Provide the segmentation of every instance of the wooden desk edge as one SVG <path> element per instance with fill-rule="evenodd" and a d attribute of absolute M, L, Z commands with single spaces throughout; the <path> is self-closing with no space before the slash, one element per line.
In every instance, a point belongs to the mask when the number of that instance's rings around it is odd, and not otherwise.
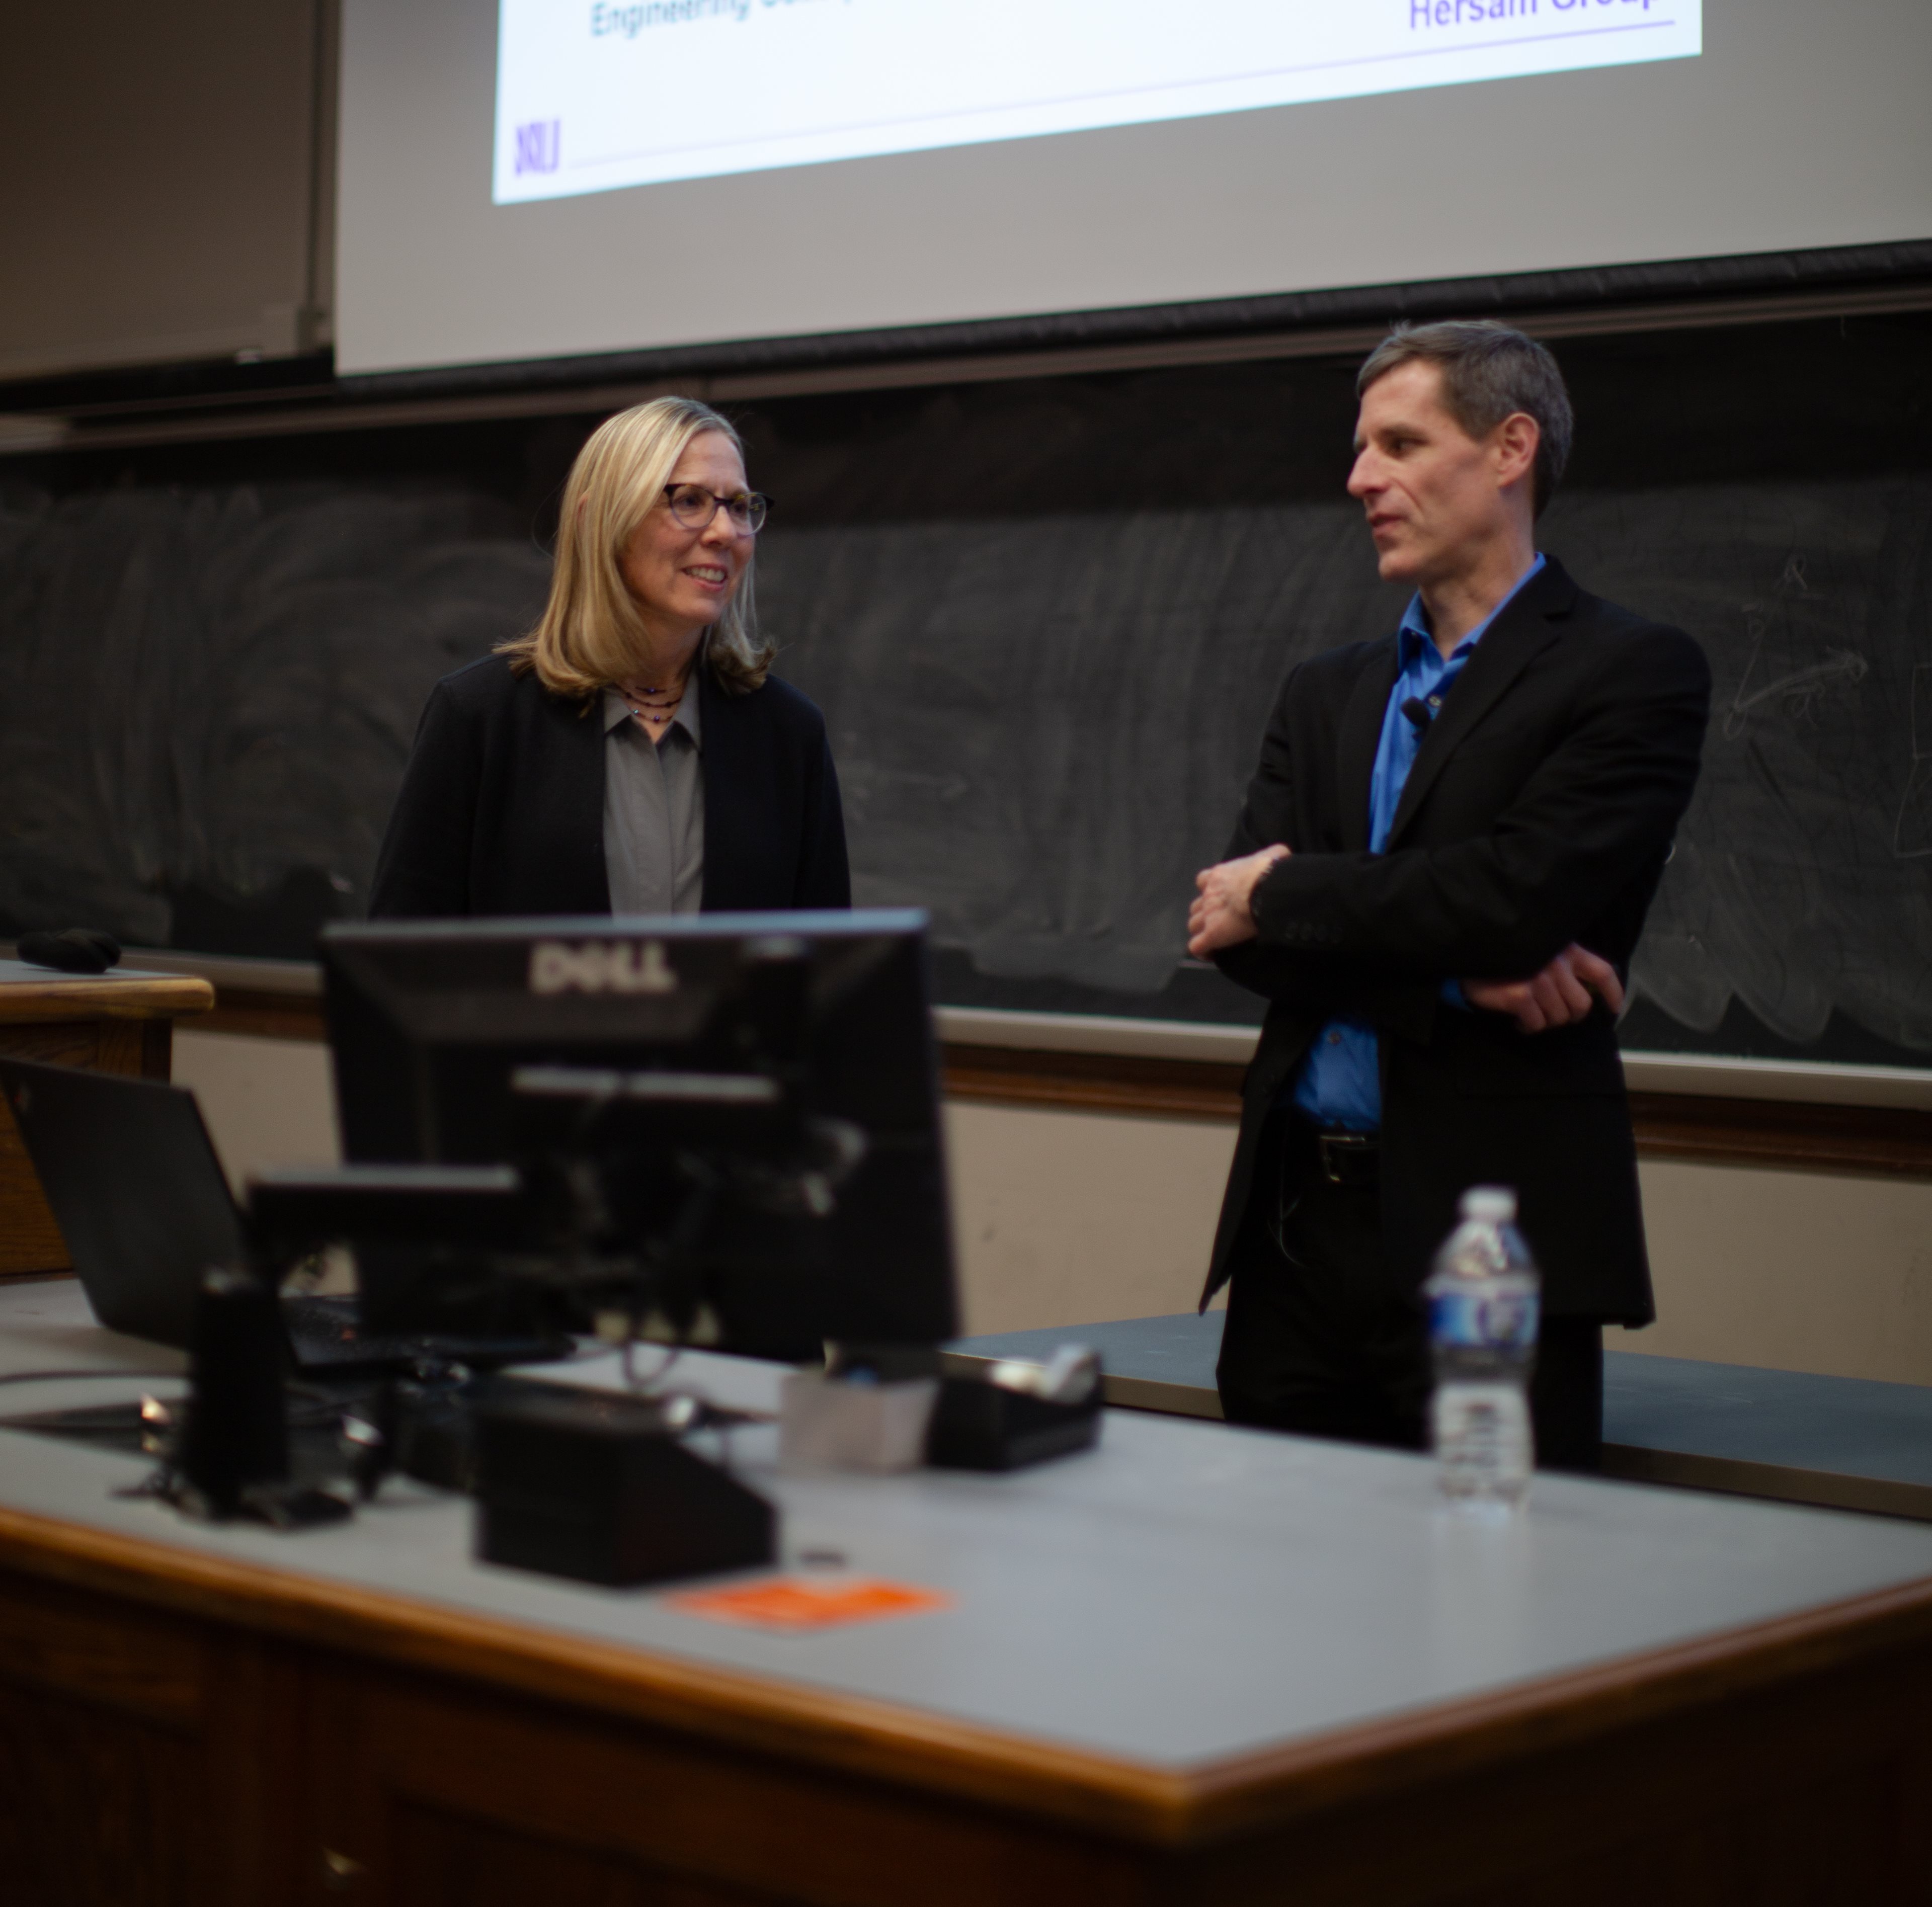
<path fill-rule="evenodd" d="M 194 1552 L 0 1507 L 0 1568 L 453 1678 L 488 1683 L 531 1699 L 623 1717 L 761 1753 L 806 1762 L 1153 1845 L 1180 1849 L 1276 1826 L 1324 1810 L 1604 1734 L 1894 1650 L 1932 1648 L 1932 1578 L 1670 1648 L 1187 1768 L 1155 1767 L 1000 1732 L 868 1698 L 846 1696 Z"/>
<path fill-rule="evenodd" d="M 44 979 L 10 980 L 0 984 L 0 1018 L 13 1024 L 106 1018 L 170 1018 L 211 1012 L 216 1006 L 216 990 L 208 981 L 193 976 L 152 975 L 78 976 L 50 972 Z"/>

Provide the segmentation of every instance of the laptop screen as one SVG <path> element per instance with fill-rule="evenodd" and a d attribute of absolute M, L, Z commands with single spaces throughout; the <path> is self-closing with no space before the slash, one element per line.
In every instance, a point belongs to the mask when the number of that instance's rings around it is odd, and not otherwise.
<path fill-rule="evenodd" d="M 184 1087 L 102 1072 L 0 1057 L 0 1082 L 96 1318 L 110 1329 L 181 1348 L 188 1346 L 195 1295 L 208 1269 L 242 1264 L 244 1247 L 239 1217 L 193 1095 Z"/>

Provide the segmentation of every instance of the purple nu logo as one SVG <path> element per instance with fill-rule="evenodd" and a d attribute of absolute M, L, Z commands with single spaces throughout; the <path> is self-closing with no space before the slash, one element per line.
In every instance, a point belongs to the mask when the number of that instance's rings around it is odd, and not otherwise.
<path fill-rule="evenodd" d="M 550 172 L 557 169 L 560 147 L 560 119 L 527 122 L 514 128 L 515 144 L 514 173 L 520 175 L 527 172 Z"/>

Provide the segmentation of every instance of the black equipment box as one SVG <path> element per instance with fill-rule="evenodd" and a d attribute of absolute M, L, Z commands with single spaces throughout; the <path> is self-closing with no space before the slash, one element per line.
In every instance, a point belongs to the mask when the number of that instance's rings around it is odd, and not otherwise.
<path fill-rule="evenodd" d="M 976 1378 L 944 1378 L 928 1434 L 927 1461 L 935 1467 L 999 1471 L 1020 1468 L 1090 1447 L 1098 1441 L 1103 1399 L 1097 1382 L 1088 1397 L 1076 1403 L 1060 1403 Z"/>
<path fill-rule="evenodd" d="M 525 1394 L 491 1398 L 476 1408 L 477 1552 L 482 1560 L 616 1588 L 769 1564 L 777 1558 L 777 1512 L 768 1501 L 684 1447 L 649 1400 L 532 1385 Z"/>

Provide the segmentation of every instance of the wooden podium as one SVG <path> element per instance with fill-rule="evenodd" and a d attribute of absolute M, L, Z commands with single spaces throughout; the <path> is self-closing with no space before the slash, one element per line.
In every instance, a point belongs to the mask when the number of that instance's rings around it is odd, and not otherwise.
<path fill-rule="evenodd" d="M 208 1012 L 214 1004 L 214 988 L 196 977 L 121 969 L 96 976 L 68 976 L 9 959 L 0 961 L 0 1054 L 160 1080 L 170 1076 L 172 1024 L 176 1017 Z M 0 1279 L 68 1271 L 72 1264 L 57 1223 L 49 1209 L 10 1110 L 0 1099 Z"/>

